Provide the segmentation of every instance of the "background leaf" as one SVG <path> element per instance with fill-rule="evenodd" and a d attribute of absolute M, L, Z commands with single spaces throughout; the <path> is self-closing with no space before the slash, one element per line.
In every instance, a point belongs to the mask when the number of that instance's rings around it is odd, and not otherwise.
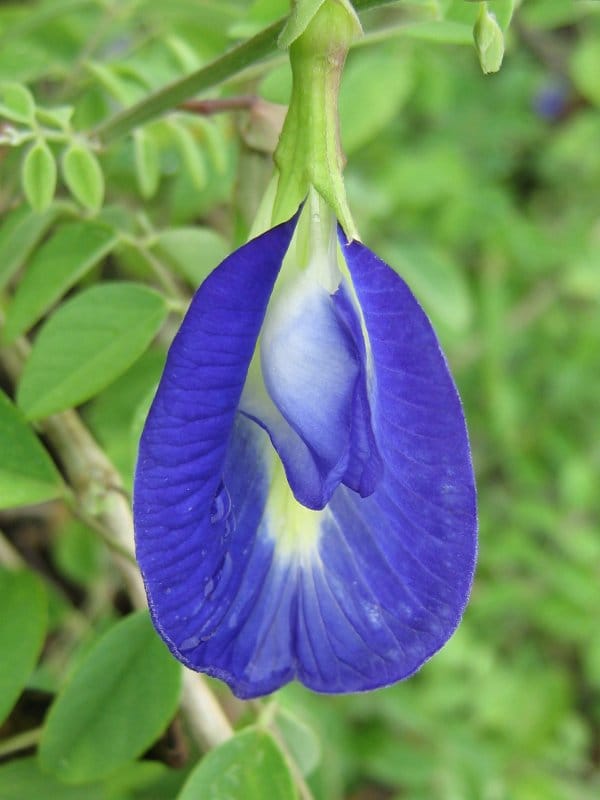
<path fill-rule="evenodd" d="M 22 175 L 23 190 L 32 208 L 38 212 L 43 212 L 48 208 L 53 198 L 56 187 L 57 169 L 54 157 L 47 144 L 43 141 L 38 141 L 28 151 L 23 162 Z"/>
<path fill-rule="evenodd" d="M 102 570 L 106 565 L 105 549 L 97 534 L 82 522 L 73 518 L 62 527 L 59 535 L 53 545 L 52 552 L 53 561 L 63 575 L 73 582 L 83 585 L 91 585 L 95 581 L 101 580 Z"/>
<path fill-rule="evenodd" d="M 320 741 L 317 735 L 310 725 L 296 714 L 285 707 L 281 707 L 277 709 L 276 724 L 285 742 L 288 751 L 298 766 L 302 774 L 306 776 L 314 772 L 322 758 L 322 749 Z"/>
<path fill-rule="evenodd" d="M 340 128 L 342 132 L 342 141 L 345 152 L 350 155 L 383 130 L 397 114 L 412 88 L 411 72 L 405 68 L 405 59 L 400 48 L 387 46 L 361 49 L 351 55 L 343 75 L 340 97 Z M 356 114 L 359 108 L 368 109 L 368 113 Z M 394 64 L 394 69 L 390 68 L 390 64 Z"/>
<path fill-rule="evenodd" d="M 59 800 L 107 800 L 106 793 L 103 786 L 97 783 L 82 787 L 68 786 L 51 776 L 42 772 L 35 758 L 31 757 L 21 759 L 4 764 L 0 766 L 0 796 L 1 800 Z"/>
<path fill-rule="evenodd" d="M 2 105 L 0 108 L 0 113 L 13 121 L 29 124 L 33 123 L 35 115 L 35 102 L 33 96 L 27 87 L 18 83 L 10 82 L 3 85 L 1 89 L 2 99 Z"/>
<path fill-rule="evenodd" d="M 137 181 L 142 195 L 145 199 L 150 199 L 157 191 L 160 179 L 160 154 L 155 134 L 150 127 L 136 129 L 134 133 L 134 155 Z"/>
<path fill-rule="evenodd" d="M 21 267 L 44 235 L 58 214 L 58 208 L 51 207 L 41 214 L 24 207 L 19 207 L 5 215 L 0 231 L 0 289 L 4 287 Z"/>
<path fill-rule="evenodd" d="M 177 147 L 179 151 L 182 162 L 182 166 L 190 180 L 192 184 L 196 189 L 201 190 L 206 186 L 207 180 L 207 169 L 204 155 L 201 150 L 199 144 L 190 130 L 183 122 L 172 120 L 170 126 L 174 134 Z"/>
<path fill-rule="evenodd" d="M 0 441 L 2 445 L 2 456 L 0 460 L 0 509 L 15 507 L 37 503 L 61 496 L 63 491 L 60 477 L 50 457 L 27 423 L 22 414 L 9 400 L 4 393 L 0 390 Z"/>
<path fill-rule="evenodd" d="M 119 239 L 110 228 L 100 224 L 89 222 L 74 222 L 60 227 L 53 235 L 34 255 L 9 307 L 3 337 L 6 342 L 11 341 L 31 327 L 64 293 L 107 255 L 114 247 Z"/>
<path fill-rule="evenodd" d="M 449 19 L 444 19 L 434 22 L 425 21 L 421 22 L 411 22 L 400 27 L 397 32 L 399 37 L 406 37 L 429 42 L 441 44 L 456 45 L 471 45 L 473 40 L 472 27 L 469 25 Z"/>
<path fill-rule="evenodd" d="M 146 612 L 138 612 L 120 621 L 92 647 L 69 680 L 53 705 L 47 718 L 39 750 L 40 764 L 44 770 L 69 783 L 82 783 L 107 776 L 142 753 L 163 732 L 175 713 L 179 697 L 182 667 L 172 658 L 154 630 Z"/>
<path fill-rule="evenodd" d="M 177 800 L 223 800 L 230 798 L 242 800 L 265 800 L 265 798 L 277 798 L 277 800 L 295 800 L 297 796 L 292 776 L 283 755 L 270 734 L 257 728 L 250 728 L 244 730 L 204 757 L 191 774 Z"/>
<path fill-rule="evenodd" d="M 29 419 L 37 419 L 79 404 L 93 396 L 127 369 L 146 349 L 162 324 L 167 314 L 167 307 L 163 297 L 154 291 L 139 285 L 122 282 L 104 284 L 84 291 L 58 309 L 40 331 L 24 370 L 17 394 L 17 403 Z"/>
<path fill-rule="evenodd" d="M 0 607 L 3 611 L 0 615 L 0 652 L 2 656 L 2 667 L 0 671 L 0 724 L 2 723 L 25 686 L 32 672 L 43 645 L 47 622 L 46 597 L 41 582 L 33 573 L 25 571 L 12 572 L 0 567 Z M 0 798 L 2 793 L 0 784 Z"/>
<path fill-rule="evenodd" d="M 597 78 L 600 67 L 600 32 L 595 36 L 591 37 L 576 50 L 572 58 L 570 72 L 576 86 L 583 96 L 587 98 L 595 107 L 600 107 L 600 86 Z"/>
<path fill-rule="evenodd" d="M 155 247 L 159 255 L 168 260 L 169 264 L 185 277 L 193 288 L 197 288 L 213 269 L 220 264 L 229 252 L 229 245 L 222 236 L 212 229 L 197 226 L 193 227 L 173 228 L 160 232 L 157 237 Z"/>
<path fill-rule="evenodd" d="M 469 287 L 459 268 L 446 253 L 426 245 L 405 242 L 401 245 L 387 243 L 382 250 L 389 263 L 409 285 L 434 322 L 445 326 L 454 333 L 464 333 L 473 321 L 474 309 Z"/>
<path fill-rule="evenodd" d="M 87 147 L 79 143 L 73 143 L 66 151 L 63 156 L 62 169 L 65 182 L 74 197 L 85 207 L 96 213 L 102 206 L 104 194 L 104 175 L 95 154 Z"/>
<path fill-rule="evenodd" d="M 83 408 L 83 416 L 97 440 L 103 447 L 116 467 L 120 470 L 126 488 L 131 489 L 134 467 L 137 455 L 137 448 L 141 431 L 138 420 L 144 421 L 164 367 L 165 352 L 158 348 L 149 348 L 128 370 Z"/>

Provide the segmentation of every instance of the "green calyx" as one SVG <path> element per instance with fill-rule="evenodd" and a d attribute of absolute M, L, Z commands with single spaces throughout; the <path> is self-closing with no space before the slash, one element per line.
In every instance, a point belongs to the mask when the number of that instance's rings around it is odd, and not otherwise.
<path fill-rule="evenodd" d="M 349 47 L 358 32 L 356 16 L 348 11 L 346 3 L 339 0 L 325 0 L 304 31 L 291 45 L 289 51 L 293 77 L 293 86 L 289 108 L 275 156 L 279 177 L 273 212 L 273 225 L 291 216 L 306 197 L 312 185 L 333 210 L 349 239 L 358 238 L 347 201 L 343 179 L 344 158 L 341 147 L 338 117 L 338 97 L 342 71 Z"/>

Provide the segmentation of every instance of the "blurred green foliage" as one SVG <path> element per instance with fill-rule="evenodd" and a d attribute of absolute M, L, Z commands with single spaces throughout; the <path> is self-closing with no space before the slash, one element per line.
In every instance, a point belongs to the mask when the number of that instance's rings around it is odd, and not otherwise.
<path fill-rule="evenodd" d="M 600 795 L 600 426 L 600 3 L 593 0 L 523 0 L 508 30 L 503 70 L 484 77 L 470 41 L 479 4 L 456 0 L 414 0 L 364 14 L 365 38 L 349 55 L 341 99 L 342 134 L 349 160 L 346 173 L 350 202 L 362 238 L 406 278 L 436 325 L 462 393 L 473 445 L 480 506 L 480 557 L 475 586 L 463 623 L 447 647 L 410 680 L 374 694 L 336 698 L 318 697 L 294 685 L 279 692 L 280 732 L 319 800 L 383 798 L 415 800 L 592 800 Z M 270 152 L 281 117 L 275 106 L 260 102 L 237 114 L 199 116 L 181 108 L 102 150 L 94 139 L 94 127 L 113 113 L 218 56 L 236 37 L 250 35 L 288 11 L 285 0 L 258 0 L 254 3 L 180 0 L 41 0 L 0 6 L 0 82 L 5 82 L 2 106 L 0 269 L 1 305 L 16 336 L 47 315 L 61 323 L 53 305 L 68 291 L 99 292 L 89 284 L 127 280 L 161 288 L 175 313 L 207 272 L 247 235 L 271 169 Z M 11 701 L 17 687 L 63 693 L 65 672 L 89 669 L 89 647 L 103 647 L 116 619 L 115 583 L 102 540 L 64 514 L 51 517 L 43 544 L 31 562 L 46 579 L 49 604 L 49 639 L 36 673 L 10 676 Z M 111 353 L 91 389 L 65 392 L 64 409 L 94 394 L 81 412 L 130 488 L 137 436 L 162 364 L 170 330 L 169 323 L 149 350 L 134 362 L 143 346 L 117 366 Z M 176 796 L 188 773 L 141 762 L 79 789 L 62 783 L 60 766 L 47 779 L 31 757 L 0 766 L 0 798 L 98 798 L 162 800 Z M 287 102 L 290 71 L 281 55 L 211 92 L 211 100 L 256 93 L 266 101 Z M 53 467 L 28 431 L 23 458 L 33 465 L 31 503 L 61 493 Z M 30 496 L 5 490 L 0 521 L 12 543 L 27 556 L 22 517 L 10 513 Z M 42 351 L 45 372 L 29 373 L 32 403 L 47 396 L 52 355 Z M 37 294 L 28 288 L 31 272 L 49 270 L 61 240 L 72 244 Z M 514 3 L 490 1 L 487 5 L 506 29 Z M 11 406 L 4 418 L 24 427 L 23 416 Z M 20 732 L 9 716 L 0 740 Z M 24 206 L 22 180 L 26 197 L 44 214 L 31 214 Z M 32 661 L 36 631 L 21 661 Z M 73 226 L 85 226 L 85 235 L 73 240 Z"/>

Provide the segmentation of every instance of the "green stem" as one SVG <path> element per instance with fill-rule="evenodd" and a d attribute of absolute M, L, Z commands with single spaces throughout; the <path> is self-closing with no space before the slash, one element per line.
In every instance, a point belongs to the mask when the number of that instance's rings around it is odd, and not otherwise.
<path fill-rule="evenodd" d="M 292 44 L 289 51 L 293 80 L 289 108 L 274 158 L 279 171 L 279 180 L 273 213 L 274 225 L 290 217 L 308 193 L 310 186 L 314 187 L 334 212 L 349 239 L 358 238 L 346 198 L 343 177 L 344 158 L 341 147 L 338 114 L 338 96 L 343 66 L 350 45 L 356 37 L 355 20 L 345 7 L 333 0 L 325 0 L 303 33 Z"/>
<path fill-rule="evenodd" d="M 219 84 L 277 52 L 277 40 L 288 18 L 284 17 L 269 26 L 248 40 L 236 46 L 210 63 L 187 76 L 170 84 L 146 97 L 138 103 L 118 113 L 100 125 L 94 132 L 94 136 L 100 144 L 105 145 L 126 134 L 141 125 L 176 107 L 197 94 Z M 354 0 L 353 4 L 357 12 L 395 2 L 395 0 Z"/>

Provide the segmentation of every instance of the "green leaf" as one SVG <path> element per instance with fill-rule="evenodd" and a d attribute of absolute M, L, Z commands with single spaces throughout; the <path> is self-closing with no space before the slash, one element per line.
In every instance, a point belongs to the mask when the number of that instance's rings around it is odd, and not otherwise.
<path fill-rule="evenodd" d="M 135 101 L 136 98 L 127 85 L 126 82 L 117 76 L 112 68 L 99 62 L 86 62 L 85 67 L 103 88 L 110 94 L 120 103 L 126 106 Z"/>
<path fill-rule="evenodd" d="M 52 305 L 72 286 L 105 257 L 116 245 L 118 238 L 111 229 L 101 224 L 90 222 L 77 222 L 67 224 L 58 229 L 53 235 L 35 254 L 9 306 L 3 338 L 7 342 L 11 341 L 34 325 Z"/>
<path fill-rule="evenodd" d="M 165 37 L 164 43 L 176 61 L 180 69 L 184 74 L 198 70 L 201 65 L 199 54 L 183 37 L 173 34 Z"/>
<path fill-rule="evenodd" d="M 36 80 L 43 75 L 48 64 L 48 52 L 43 50 L 40 45 L 27 40 L 26 37 L 10 35 L 11 33 L 4 28 L 3 45 L 0 49 L 0 77 L 9 78 L 13 80 L 18 79 L 22 81 Z"/>
<path fill-rule="evenodd" d="M 472 27 L 461 22 L 450 20 L 440 20 L 438 21 L 428 21 L 409 23 L 398 27 L 398 35 L 441 44 L 472 45 L 473 39 Z"/>
<path fill-rule="evenodd" d="M 47 618 L 46 597 L 42 583 L 32 572 L 26 571 L 13 572 L 0 568 L 0 607 L 3 611 L 0 615 L 0 653 L 2 653 L 2 667 L 0 671 L 0 724 L 4 720 L 24 688 L 35 665 L 43 644 L 46 630 Z"/>
<path fill-rule="evenodd" d="M 35 211 L 42 212 L 46 210 L 53 199 L 56 186 L 57 169 L 54 157 L 47 144 L 43 141 L 38 141 L 28 151 L 23 162 L 22 173 L 22 183 L 25 194 L 30 205 Z"/>
<path fill-rule="evenodd" d="M 517 0 L 492 0 L 491 10 L 492 10 L 501 28 L 505 30 L 508 28 L 513 16 L 517 4 Z"/>
<path fill-rule="evenodd" d="M 277 800 L 295 800 L 297 795 L 293 779 L 285 758 L 272 737 L 268 732 L 257 728 L 247 728 L 204 757 L 191 774 L 177 800 L 253 800 L 265 800 L 265 798 L 277 798 Z"/>
<path fill-rule="evenodd" d="M 64 131 L 68 131 L 74 112 L 74 107 L 69 105 L 50 108 L 37 107 L 36 111 L 36 115 L 39 121 L 43 124 L 47 124 Z"/>
<path fill-rule="evenodd" d="M 230 37 L 242 39 L 253 36 L 265 27 L 271 24 L 276 20 L 289 13 L 289 8 L 291 4 L 289 0 L 254 0 L 250 3 L 250 7 L 245 13 L 243 18 L 238 18 L 233 24 L 229 26 L 227 32 Z"/>
<path fill-rule="evenodd" d="M 17 395 L 18 404 L 29 419 L 38 419 L 79 404 L 95 395 L 126 370 L 146 349 L 162 324 L 167 314 L 166 304 L 162 296 L 154 291 L 136 284 L 121 282 L 96 286 L 81 293 L 61 306 L 45 324 L 37 338 L 25 367 Z"/>
<path fill-rule="evenodd" d="M 73 143 L 66 151 L 63 157 L 62 168 L 64 180 L 72 195 L 85 207 L 96 213 L 102 206 L 104 195 L 104 176 L 97 158 L 89 148 L 79 143 Z"/>
<path fill-rule="evenodd" d="M 320 741 L 314 730 L 294 713 L 284 707 L 280 707 L 277 712 L 276 723 L 285 741 L 288 750 L 298 766 L 302 774 L 306 776 L 311 774 L 321 762 L 322 750 Z"/>
<path fill-rule="evenodd" d="M 100 575 L 104 562 L 105 549 L 97 534 L 79 520 L 71 519 L 60 529 L 59 534 L 53 542 L 52 551 L 53 560 L 61 574 L 71 580 L 84 586 L 92 584 Z"/>
<path fill-rule="evenodd" d="M 281 64 L 273 67 L 260 82 L 259 87 L 260 96 L 272 103 L 283 105 L 287 105 L 290 100 L 292 84 L 292 75 L 289 62 L 285 61 Z M 342 76 L 342 92 L 344 83 L 344 76 Z"/>
<path fill-rule="evenodd" d="M 216 121 L 207 119 L 199 116 L 191 116 L 188 123 L 194 131 L 199 136 L 199 140 L 207 153 L 218 174 L 223 175 L 227 172 L 229 157 L 229 150 L 227 138 L 219 126 Z"/>
<path fill-rule="evenodd" d="M 160 256 L 164 258 L 189 281 L 192 287 L 196 288 L 221 261 L 225 258 L 229 251 L 229 247 L 225 239 L 213 230 L 209 228 L 191 227 L 184 227 L 165 230 L 158 235 L 155 247 Z"/>
<path fill-rule="evenodd" d="M 9 400 L 4 393 L 0 391 L 0 441 L 2 445 L 2 457 L 0 461 L 0 508 L 12 508 L 42 502 L 61 496 L 63 492 L 62 481 L 51 459 L 20 412 Z"/>
<path fill-rule="evenodd" d="M 570 67 L 570 72 L 575 85 L 582 95 L 594 105 L 600 108 L 600 82 L 598 78 L 600 67 L 600 36 L 595 36 L 584 40 L 575 50 Z"/>
<path fill-rule="evenodd" d="M 0 229 L 0 288 L 1 290 L 24 263 L 53 222 L 58 213 L 56 207 L 50 207 L 46 212 L 39 214 L 23 206 L 6 215 L 5 219 Z"/>
<path fill-rule="evenodd" d="M 567 3 L 562 0 L 538 0 L 534 3 L 528 2 L 521 2 L 520 17 L 527 26 L 534 29 L 547 30 L 565 27 L 576 22 L 581 18 L 589 16 L 590 8 L 597 9 L 596 0 L 589 2 L 573 2 Z"/>
<path fill-rule="evenodd" d="M 156 138 L 148 127 L 136 129 L 134 133 L 134 156 L 137 181 L 143 198 L 150 199 L 157 191 L 160 180 L 160 156 Z"/>
<path fill-rule="evenodd" d="M 389 261 L 408 284 L 436 323 L 444 325 L 452 332 L 461 333 L 468 329 L 473 317 L 473 303 L 469 286 L 459 268 L 443 250 L 405 242 L 400 246 L 396 245 L 388 249 L 384 248 L 384 253 L 389 253 Z"/>
<path fill-rule="evenodd" d="M 352 53 L 342 79 L 340 98 L 340 125 L 344 150 L 348 154 L 357 150 L 380 133 L 396 115 L 411 91 L 413 81 L 409 63 L 396 46 L 392 48 L 370 48 Z M 394 63 L 394 69 L 390 69 L 390 63 Z"/>
<path fill-rule="evenodd" d="M 207 181 L 207 173 L 205 160 L 198 143 L 191 132 L 185 125 L 171 120 L 170 125 L 171 129 L 175 135 L 175 141 L 178 149 L 185 169 L 193 185 L 196 189 L 201 190 L 205 188 Z"/>
<path fill-rule="evenodd" d="M 154 760 L 142 760 L 128 764 L 109 777 L 106 781 L 106 800 L 172 800 L 183 783 L 182 771 L 167 768 L 164 764 Z"/>
<path fill-rule="evenodd" d="M 6 83 L 2 86 L 2 98 L 3 102 L 0 111 L 0 115 L 16 122 L 29 124 L 33 122 L 35 115 L 35 102 L 33 97 L 29 90 L 22 84 L 12 82 Z"/>
<path fill-rule="evenodd" d="M 107 800 L 105 789 L 101 784 L 95 784 L 84 787 L 86 792 L 82 795 L 82 787 L 69 786 L 42 772 L 34 756 L 13 761 L 0 766 L 0 800 Z"/>
<path fill-rule="evenodd" d="M 102 446 L 122 475 L 126 487 L 130 490 L 141 430 L 138 421 L 142 415 L 147 414 L 151 398 L 154 394 L 164 366 L 165 355 L 162 350 L 150 348 L 128 370 L 88 404 L 83 411 L 84 418 L 98 442 Z"/>
<path fill-rule="evenodd" d="M 52 706 L 47 717 L 39 749 L 39 758 L 42 769 L 69 783 L 82 783 L 109 775 L 141 754 L 161 735 L 176 712 L 180 692 L 181 667 L 173 658 L 155 632 L 147 612 L 139 612 L 126 617 L 99 639 L 82 660 Z"/>

